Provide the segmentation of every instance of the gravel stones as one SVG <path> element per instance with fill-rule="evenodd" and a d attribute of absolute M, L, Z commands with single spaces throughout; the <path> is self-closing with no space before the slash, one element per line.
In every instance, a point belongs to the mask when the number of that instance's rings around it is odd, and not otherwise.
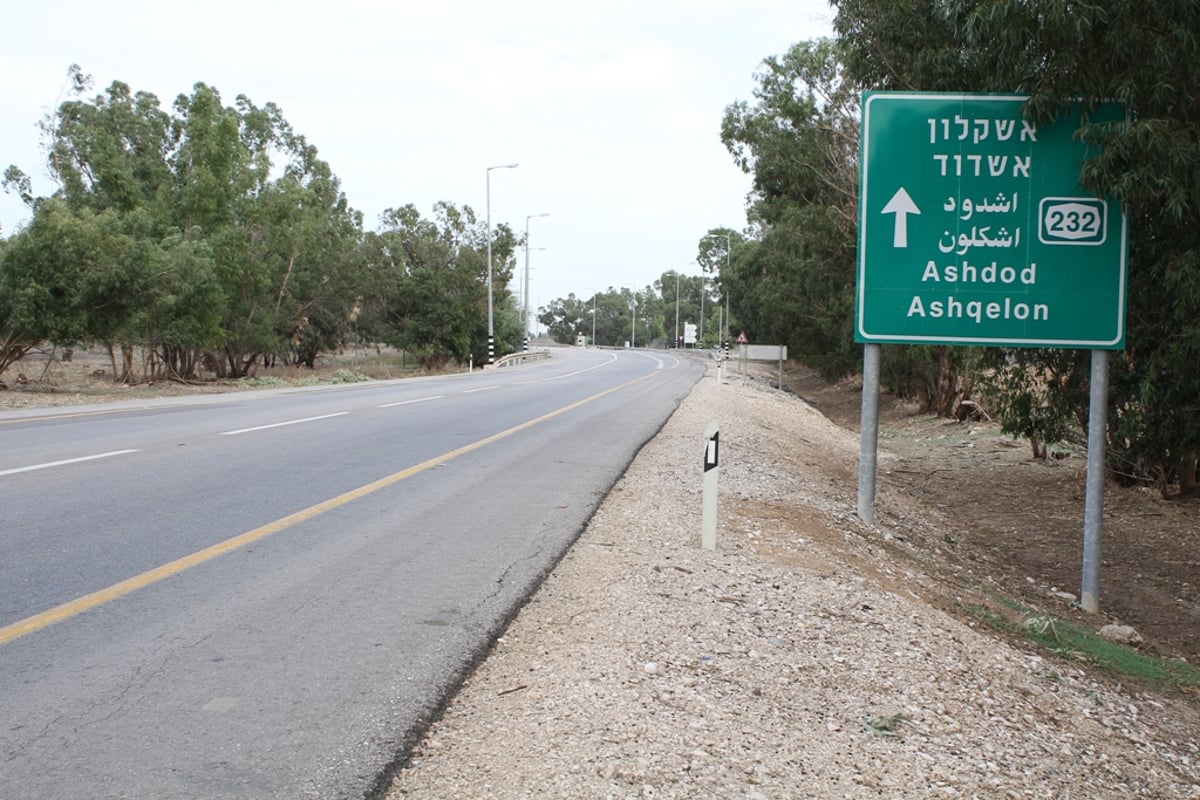
<path fill-rule="evenodd" d="M 911 588 L 930 578 L 895 560 L 878 544 L 886 532 L 862 525 L 854 515 L 858 439 L 795 398 L 735 377 L 719 384 L 712 371 L 693 390 L 657 437 L 644 448 L 576 543 L 431 729 L 393 785 L 389 798 L 1200 798 L 1200 731 L 1179 722 L 1198 718 L 1187 703 L 1112 687 L 1079 668 L 1018 649 L 922 602 Z M 720 421 L 722 450 L 717 550 L 701 550 L 700 486 L 705 424 Z"/>

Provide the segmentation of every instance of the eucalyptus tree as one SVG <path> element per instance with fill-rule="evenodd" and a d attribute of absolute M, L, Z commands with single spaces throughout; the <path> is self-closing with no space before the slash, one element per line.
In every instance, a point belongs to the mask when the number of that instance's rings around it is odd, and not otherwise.
<path fill-rule="evenodd" d="M 1100 153 L 1085 164 L 1081 178 L 1085 187 L 1114 196 L 1124 204 L 1130 216 L 1129 314 L 1126 350 L 1114 361 L 1110 385 L 1110 449 L 1118 475 L 1157 483 L 1165 490 L 1176 484 L 1184 497 L 1200 493 L 1196 460 L 1200 449 L 1200 276 L 1200 5 L 1186 0 L 1167 0 L 1150 4 L 1128 0 L 1079 4 L 1002 0 L 968 15 L 964 35 L 986 65 L 1018 89 L 1030 93 L 1029 113 L 1037 120 L 1050 120 L 1064 104 L 1078 102 L 1086 113 L 1104 100 L 1124 103 L 1128 121 L 1114 125 L 1084 124 L 1079 136 Z M 1060 383 L 1052 385 L 1052 400 L 1083 418 L 1078 398 Z"/>
<path fill-rule="evenodd" d="M 593 344 L 604 347 L 623 347 L 636 334 L 633 344 L 645 346 L 666 336 L 666 303 L 655 289 L 650 287 L 637 291 L 624 287 L 618 289 L 611 287 L 586 298 L 577 297 L 572 293 L 566 298 L 557 299 L 541 308 L 538 319 L 556 341 L 562 343 L 573 343 L 578 334 L 586 335 L 590 342 L 594 329 L 595 337 Z M 673 302 L 670 307 L 673 316 Z"/>
<path fill-rule="evenodd" d="M 663 310 L 663 328 L 669 339 L 675 336 L 676 305 L 678 300 L 679 337 L 684 336 L 684 325 L 688 323 L 699 326 L 702 304 L 706 311 L 711 311 L 713 306 L 711 295 L 702 302 L 701 294 L 709 282 L 708 278 L 702 275 L 687 275 L 671 271 L 663 273 L 654 285 Z"/>
<path fill-rule="evenodd" d="M 616 289 L 610 288 L 598 296 L 597 301 L 596 340 L 595 344 L 599 346 L 620 347 L 630 341 L 631 327 L 631 308 L 630 303 L 634 294 L 626 288 Z"/>
<path fill-rule="evenodd" d="M 15 165 L 5 171 L 5 188 L 18 194 L 34 214 L 31 222 L 16 234 L 0 262 L 0 279 L 6 286 L 8 337 L 31 345 L 45 340 L 62 347 L 99 339 L 110 346 L 126 338 L 142 305 L 141 297 L 163 259 L 157 243 L 164 231 L 161 209 L 157 206 L 158 192 L 167 175 L 162 156 L 173 146 L 169 119 L 151 95 L 133 93 L 125 83 L 117 82 L 91 102 L 68 101 L 39 125 L 47 139 L 47 166 L 60 188 L 53 198 L 36 197 L 31 179 Z M 75 66 L 70 73 L 77 93 L 90 90 L 90 80 Z M 124 378 L 124 370 L 113 369 L 116 377 Z"/>
<path fill-rule="evenodd" d="M 539 310 L 538 321 L 546 327 L 547 332 L 555 342 L 562 344 L 574 344 L 579 335 L 585 336 L 592 344 L 592 327 L 593 309 L 599 310 L 599 294 L 593 298 L 579 298 L 573 293 L 569 293 L 567 297 L 555 299 Z M 600 332 L 599 319 L 597 315 L 597 340 Z M 597 301 L 593 306 L 593 300 Z"/>
<path fill-rule="evenodd" d="M 317 150 L 280 121 L 275 130 L 291 156 L 281 175 L 262 188 L 243 224 L 248 233 L 252 258 L 270 277 L 267 290 L 271 304 L 262 321 L 272 324 L 271 333 L 285 340 L 289 358 L 311 368 L 321 352 L 338 348 L 346 342 L 363 275 L 356 254 L 361 232 L 361 216 L 351 209 L 328 165 L 317 157 Z"/>
<path fill-rule="evenodd" d="M 179 96 L 174 103 L 179 144 L 172 156 L 174 227 L 186 236 L 196 235 L 208 243 L 222 296 L 221 349 L 226 373 L 234 378 L 246 374 L 265 354 L 293 353 L 296 359 L 311 366 L 318 351 L 338 346 L 344 339 L 356 298 L 357 262 L 351 257 L 361 233 L 361 216 L 350 208 L 335 175 L 303 137 L 294 132 L 274 103 L 259 107 L 240 95 L 233 106 L 224 106 L 216 89 L 198 83 L 190 96 Z"/>
<path fill-rule="evenodd" d="M 1113 361 L 1110 385 L 1110 450 L 1119 474 L 1169 487 L 1178 484 L 1182 495 L 1197 493 L 1197 454 L 1200 450 L 1200 382 L 1194 365 L 1200 361 L 1200 120 L 1200 6 L 1190 0 L 1082 2 L 1058 0 L 905 0 L 837 0 L 836 26 L 849 79 L 871 88 L 1018 92 L 1030 95 L 1027 112 L 1037 123 L 1051 122 L 1067 104 L 1079 104 L 1086 119 L 1077 136 L 1098 152 L 1084 164 L 1080 179 L 1087 189 L 1112 195 L 1124 204 L 1130 217 L 1129 304 L 1126 349 Z M 1062 420 L 1085 421 L 1086 353 L 1033 351 L 1010 354 L 989 353 L 999 378 L 1000 402 L 1013 413 L 1005 422 L 1010 430 L 1049 437 L 1062 434 Z M 1104 126 L 1085 121 L 1098 102 L 1114 100 L 1125 104 L 1128 121 Z M 1027 371 L 1058 376 L 1034 387 L 1010 374 L 1014 363 Z"/>
<path fill-rule="evenodd" d="M 355 261 L 349 257 L 358 244 L 362 222 L 348 206 L 330 169 L 290 126 L 274 103 L 259 107 L 243 96 L 227 107 L 216 89 L 199 82 L 165 111 L 157 97 L 117 81 L 89 100 L 90 80 L 73 66 L 74 95 L 43 121 L 48 169 L 58 188 L 50 197 L 36 197 L 30 179 L 16 166 L 5 171 L 5 186 L 28 202 L 34 218 L 3 256 L 1 281 L 24 279 L 27 299 L 48 292 L 57 302 L 42 308 L 56 317 L 19 333 L 24 340 L 41 335 L 58 345 L 91 339 L 121 351 L 123 364 L 116 377 L 130 378 L 134 347 L 150 352 L 148 368 L 179 377 L 193 378 L 202 359 L 223 376 L 244 376 L 264 353 L 293 352 L 310 364 L 316 349 L 334 346 L 343 334 L 354 302 Z M 72 244 L 91 240 L 98 244 L 82 259 Z M 77 276 L 68 283 L 54 283 L 54 274 Z"/>
<path fill-rule="evenodd" d="M 34 345 L 34 341 L 24 337 L 20 331 L 13 325 L 14 300 L 2 267 L 4 260 L 5 240 L 0 238 L 0 376 L 4 373 L 9 366 L 25 357 Z"/>
<path fill-rule="evenodd" d="M 433 219 L 424 218 L 412 204 L 386 210 L 380 217 L 380 230 L 369 237 L 371 269 L 382 290 L 381 301 L 372 313 L 373 329 L 384 339 L 414 354 L 425 368 L 439 368 L 452 359 L 464 362 L 470 357 L 486 357 L 487 327 L 487 224 L 477 219 L 472 209 L 442 201 L 435 205 Z M 501 224 L 492 232 L 494 316 L 500 355 L 514 350 L 520 341 L 520 322 L 508 286 L 511 280 L 516 239 L 510 227 Z"/>
<path fill-rule="evenodd" d="M 829 39 L 797 43 L 782 56 L 765 58 L 754 93 L 754 102 L 736 101 L 725 110 L 721 138 L 737 164 L 754 179 L 748 215 L 751 224 L 749 241 L 733 233 L 729 275 L 722 277 L 731 296 L 731 313 L 757 337 L 787 344 L 790 352 L 832 377 L 854 370 L 857 359 L 852 333 L 857 187 L 857 88 L 844 78 L 837 44 Z M 700 256 L 711 261 L 715 250 L 723 252 L 726 242 L 708 236 L 701 241 Z"/>

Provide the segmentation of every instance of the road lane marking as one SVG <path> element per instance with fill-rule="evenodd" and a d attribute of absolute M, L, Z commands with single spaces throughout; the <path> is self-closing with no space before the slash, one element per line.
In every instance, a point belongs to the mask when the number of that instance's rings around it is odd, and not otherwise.
<path fill-rule="evenodd" d="M 0 476 L 3 476 L 61 466 L 90 461 L 138 452 L 138 449 L 126 449 L 80 457 L 10 469 L 0 471 Z"/>
<path fill-rule="evenodd" d="M 446 395 L 437 395 L 408 400 L 389 403 L 379 405 L 378 408 L 388 408 L 392 407 L 418 403 L 439 399 L 443 399 Z"/>
<path fill-rule="evenodd" d="M 617 360 L 616 354 L 610 352 L 608 361 L 560 375 L 534 379 L 525 381 L 518 381 L 514 385 L 527 385 L 537 383 L 553 381 L 571 377 L 610 365 Z"/>
<path fill-rule="evenodd" d="M 232 710 L 240 704 L 242 698 L 236 697 L 215 697 L 207 703 L 200 707 L 202 711 L 217 713 L 226 713 Z"/>
<path fill-rule="evenodd" d="M 608 366 L 616 362 L 617 358 L 617 354 L 613 353 L 608 353 L 609 357 L 607 361 L 588 367 L 582 368 L 566 374 L 542 380 L 552 380 L 560 378 L 571 377 Z"/>
<path fill-rule="evenodd" d="M 468 444 L 335 497 L 99 590 L 0 628 L 0 646 L 115 600 L 314 518 L 464 455 L 531 428 L 590 403 L 661 374 L 653 372 L 628 381 L 472 443 Z"/>
<path fill-rule="evenodd" d="M 462 391 L 461 394 L 467 394 L 481 392 L 501 388 L 500 385 L 492 385 L 484 387 Z"/>
<path fill-rule="evenodd" d="M 656 369 L 660 370 L 665 368 L 665 363 L 662 357 L 651 353 L 643 352 L 637 352 L 636 354 L 645 358 L 648 358 L 652 360 L 656 363 Z M 667 356 L 676 360 L 676 366 L 678 362 L 678 357 L 674 356 Z"/>
<path fill-rule="evenodd" d="M 343 411 L 324 415 L 280 422 L 230 431 L 222 432 L 218 435 L 229 436 L 286 426 L 316 421 L 332 418 L 349 414 L 349 412 Z"/>

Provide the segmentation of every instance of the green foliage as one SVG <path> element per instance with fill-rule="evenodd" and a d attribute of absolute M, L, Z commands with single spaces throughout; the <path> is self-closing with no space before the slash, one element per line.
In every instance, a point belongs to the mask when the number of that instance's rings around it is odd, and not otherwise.
<path fill-rule="evenodd" d="M 273 103 L 259 109 L 243 96 L 228 108 L 216 90 L 201 83 L 174 101 L 172 114 L 163 109 L 155 95 L 133 91 L 119 80 L 92 99 L 81 99 L 91 81 L 75 66 L 71 69 L 77 94 L 43 122 L 50 170 L 60 189 L 51 198 L 35 198 L 29 178 L 15 166 L 5 171 L 5 188 L 17 191 L 33 210 L 33 218 L 0 257 L 0 281 L 15 289 L 4 297 L 3 319 L 8 339 L 62 345 L 95 340 L 126 351 L 136 346 L 154 353 L 151 362 L 162 375 L 192 378 L 202 362 L 224 375 L 243 376 L 267 353 L 310 364 L 319 350 L 339 345 L 348 327 L 358 281 L 353 257 L 361 234 L 359 216 L 349 208 L 330 169 L 289 125 Z"/>
<path fill-rule="evenodd" d="M 634 335 L 633 344 L 639 347 L 654 346 L 667 347 L 674 330 L 674 283 L 672 279 L 670 290 L 660 284 L 658 288 L 650 287 L 635 292 L 627 288 L 616 290 L 612 288 L 586 299 L 577 298 L 572 292 L 567 298 L 557 299 L 539 310 L 538 319 L 555 341 L 564 344 L 574 344 L 577 335 L 584 335 L 591 344 L 606 347 L 623 347 Z M 664 301 L 663 294 L 669 291 L 670 303 Z M 669 327 L 666 318 L 669 312 L 671 320 Z M 593 342 L 593 315 L 595 338 Z"/>
<path fill-rule="evenodd" d="M 837 10 L 834 27 L 846 79 L 863 89 L 934 91 L 1013 91 L 1016 87 L 1006 83 L 1006 76 L 994 73 L 981 63 L 983 55 L 964 38 L 965 19 L 975 10 L 996 4 L 977 0 L 833 0 Z"/>
<path fill-rule="evenodd" d="M 268 389 L 284 387 L 292 385 L 287 381 L 277 376 L 271 375 L 248 377 L 238 378 L 238 385 L 251 389 Z"/>
<path fill-rule="evenodd" d="M 574 344 L 578 335 L 585 335 L 590 343 L 595 344 L 592 340 L 592 317 L 593 307 L 591 302 L 584 302 L 571 293 L 565 298 L 555 299 L 539 311 L 538 321 L 546 327 L 548 333 L 554 341 L 560 344 Z M 600 318 L 597 312 L 596 318 L 597 332 L 596 340 L 600 341 Z M 596 301 L 598 310 L 599 294 L 592 298 Z"/>
<path fill-rule="evenodd" d="M 721 278 L 728 289 L 739 328 L 745 328 L 753 340 L 785 343 L 791 353 L 831 378 L 852 372 L 860 358 L 852 340 L 854 298 L 857 165 L 857 101 L 851 86 L 843 79 L 839 52 L 832 41 L 822 40 L 794 45 L 783 57 L 765 59 L 753 105 L 739 101 L 726 109 L 721 137 L 737 164 L 754 178 L 750 213 L 753 241 L 734 236 L 730 274 Z"/>
<path fill-rule="evenodd" d="M 901 727 L 909 721 L 903 714 L 892 714 L 894 715 L 873 716 L 863 719 L 861 724 L 865 730 L 879 737 L 899 737 Z"/>
<path fill-rule="evenodd" d="M 1059 658 L 1091 664 L 1111 675 L 1124 679 L 1132 678 L 1152 687 L 1195 694 L 1200 688 L 1200 670 L 1184 661 L 1143 652 L 1102 638 L 1093 626 L 1081 624 L 1036 611 L 1006 596 L 996 595 L 989 599 L 1008 611 L 1003 613 L 983 603 L 957 606 L 960 612 L 983 623 L 996 632 L 1025 638 Z M 1056 681 L 1061 678 L 1054 670 L 1047 670 L 1044 676 Z"/>
<path fill-rule="evenodd" d="M 370 381 L 369 377 L 357 371 L 343 368 L 335 371 L 329 378 L 329 383 L 338 384 L 343 384 Z"/>
<path fill-rule="evenodd" d="M 958 347 L 895 345 L 882 349 L 881 383 L 897 396 L 917 403 L 921 409 L 942 416 L 953 416 L 959 401 L 972 392 L 968 377 L 978 360 L 980 351 Z"/>
<path fill-rule="evenodd" d="M 984 367 L 979 389 L 988 399 L 988 409 L 1001 420 L 1003 433 L 1024 437 L 1030 441 L 1034 458 L 1047 458 L 1049 445 L 1066 441 L 1086 423 L 1089 399 L 1087 382 L 1089 357 L 1087 352 L 1053 349 L 1031 350 L 1022 349 L 1014 350 L 991 349 L 982 352 L 981 362 Z"/>
<path fill-rule="evenodd" d="M 1080 104 L 1086 114 L 1102 101 L 1117 100 L 1127 105 L 1128 121 L 1112 125 L 1084 124 L 1077 135 L 1097 153 L 1083 165 L 1083 186 L 1118 198 L 1129 211 L 1131 235 L 1126 350 L 1113 359 L 1110 381 L 1110 463 L 1123 478 L 1179 486 L 1183 495 L 1200 492 L 1196 467 L 1200 444 L 1200 384 L 1195 366 L 1200 356 L 1200 121 L 1200 6 L 1187 0 L 1149 4 L 1132 0 L 1097 3 L 1064 3 L 1059 0 L 837 0 L 836 29 L 846 80 L 866 88 L 956 91 L 1016 91 L 1031 95 L 1027 111 L 1036 122 L 1051 122 L 1066 104 Z M 1048 443 L 1086 425 L 1087 358 L 1043 351 L 1015 354 L 1016 363 L 999 363 L 989 354 L 991 402 L 1010 431 Z"/>
<path fill-rule="evenodd" d="M 378 288 L 377 299 L 364 308 L 363 328 L 379 338 L 413 354 L 424 369 L 439 368 L 452 359 L 462 362 L 473 356 L 479 362 L 487 357 L 487 231 L 469 207 L 459 208 L 448 202 L 435 204 L 433 219 L 424 219 L 412 204 L 383 212 L 380 232 L 365 237 L 364 251 L 372 284 Z M 508 287 L 512 277 L 516 239 L 510 227 L 502 225 L 491 233 L 493 261 L 493 314 L 498 356 L 517 350 L 522 341 L 521 323 Z"/>
<path fill-rule="evenodd" d="M 1200 671 L 1186 662 L 1139 652 L 1133 648 L 1103 639 L 1092 627 L 1037 614 L 1026 618 L 1020 627 L 1026 636 L 1057 655 L 1065 658 L 1091 663 L 1111 674 L 1134 679 L 1150 685 L 1193 692 L 1200 688 Z"/>
<path fill-rule="evenodd" d="M 655 284 L 656 298 L 662 311 L 662 322 L 663 337 L 668 343 L 676 337 L 684 337 L 686 324 L 699 325 L 702 304 L 706 311 L 712 312 L 715 301 L 710 294 L 701 296 L 709 282 L 705 276 L 690 276 L 672 271 L 663 273 Z M 706 322 L 706 334 L 711 333 Z M 678 333 L 676 333 L 676 323 L 678 319 Z"/>
<path fill-rule="evenodd" d="M 157 253 L 123 230 L 121 217 L 110 209 L 97 213 L 87 209 L 74 215 L 64 203 L 52 200 L 41 204 L 33 221 L 9 241 L 4 251 L 0 284 L 3 288 L 6 322 L 15 337 L 31 344 L 46 340 L 65 347 L 93 338 L 105 338 L 117 331 L 130 312 L 128 287 L 144 280 L 145 270 L 153 268 Z"/>

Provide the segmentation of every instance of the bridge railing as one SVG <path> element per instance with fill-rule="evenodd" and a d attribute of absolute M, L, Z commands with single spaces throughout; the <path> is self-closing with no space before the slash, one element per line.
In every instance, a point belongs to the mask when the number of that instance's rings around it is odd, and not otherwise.
<path fill-rule="evenodd" d="M 517 365 L 545 359 L 550 357 L 550 353 L 548 349 L 541 348 L 526 351 L 522 351 L 509 354 L 497 359 L 492 368 L 499 368 Z"/>

